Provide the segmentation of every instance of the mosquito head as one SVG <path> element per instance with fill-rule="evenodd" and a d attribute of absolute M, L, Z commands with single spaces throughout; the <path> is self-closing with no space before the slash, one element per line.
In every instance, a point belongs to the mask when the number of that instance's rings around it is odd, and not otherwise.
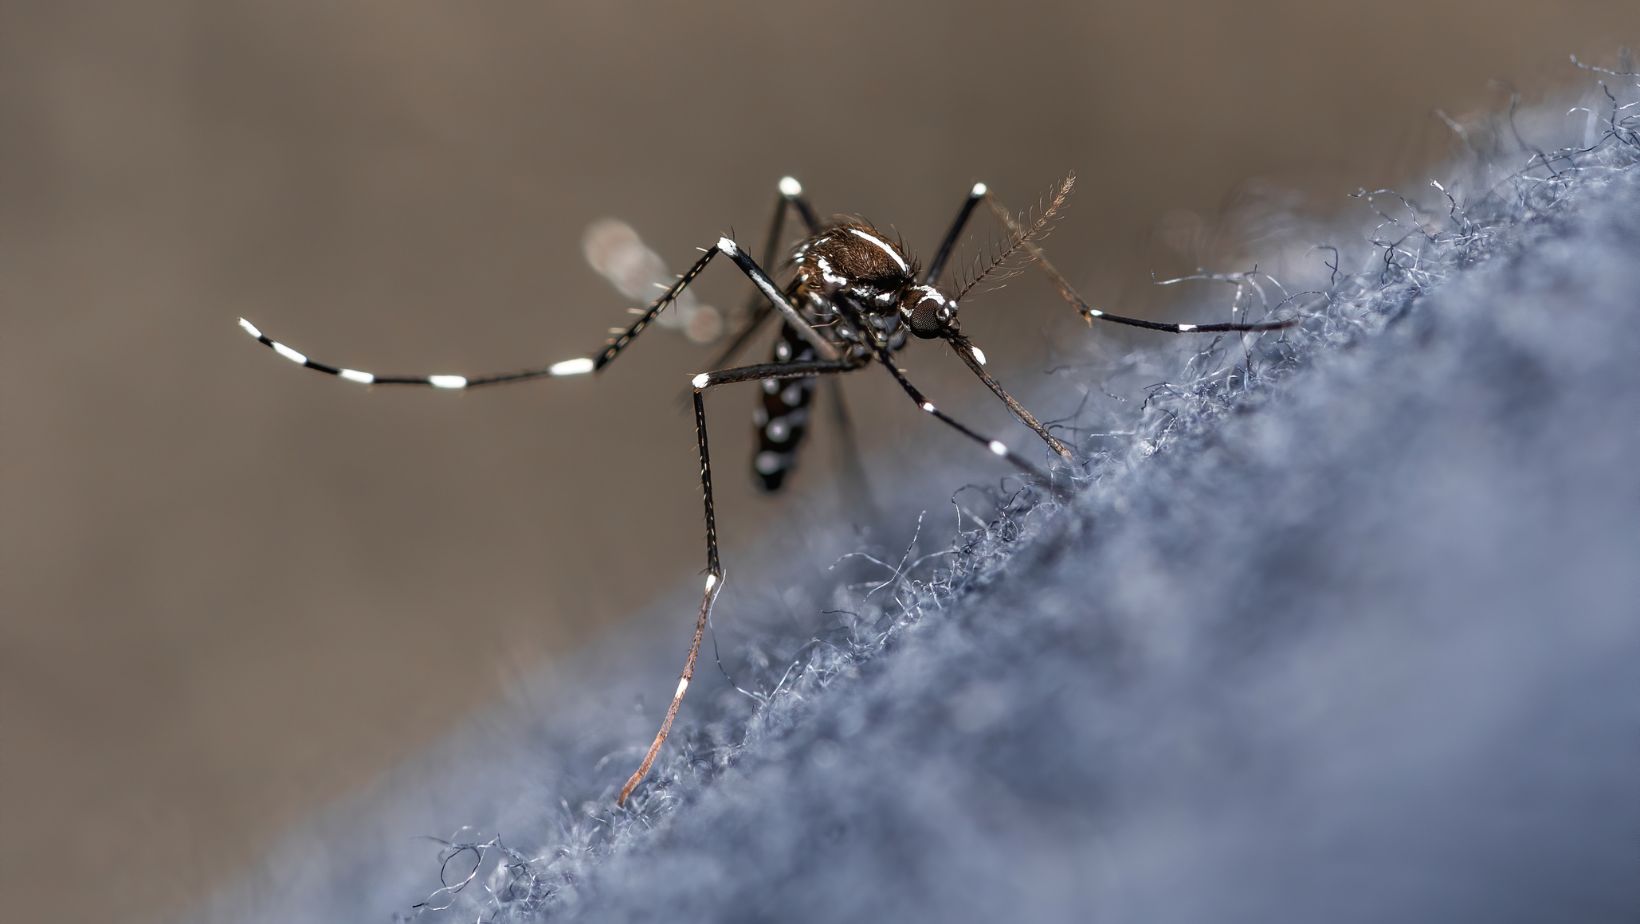
<path fill-rule="evenodd" d="M 914 335 L 922 339 L 934 339 L 946 336 L 956 330 L 958 305 L 956 300 L 948 298 L 932 286 L 916 285 L 907 288 L 900 299 L 899 310 Z"/>

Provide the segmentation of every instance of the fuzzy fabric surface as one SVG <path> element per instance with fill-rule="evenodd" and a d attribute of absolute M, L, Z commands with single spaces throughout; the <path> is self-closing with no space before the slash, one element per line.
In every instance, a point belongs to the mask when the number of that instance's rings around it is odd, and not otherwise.
<path fill-rule="evenodd" d="M 1535 148 L 1505 124 L 1464 134 L 1474 155 L 1417 203 L 1388 193 L 1364 196 L 1378 214 L 1337 249 L 1307 250 L 1313 278 L 1226 277 L 1252 304 L 1305 317 L 1300 328 L 1256 338 L 1168 344 L 1145 400 L 1086 413 L 1074 431 L 1088 462 L 1073 473 L 1073 502 L 1010 479 L 982 518 L 964 516 L 944 553 L 883 553 L 880 578 L 803 598 L 804 618 L 770 618 L 722 652 L 738 691 L 706 659 L 662 760 L 626 809 L 611 798 L 652 731 L 657 708 L 633 709 L 634 692 L 676 675 L 678 607 L 655 643 L 593 655 L 534 703 L 498 712 L 361 804 L 339 810 L 291 843 L 268 875 L 223 895 L 201 912 L 207 920 L 1130 921 L 1634 921 L 1640 918 L 1640 109 L 1633 75 L 1604 74 L 1613 94 L 1570 116 L 1542 116 Z"/>

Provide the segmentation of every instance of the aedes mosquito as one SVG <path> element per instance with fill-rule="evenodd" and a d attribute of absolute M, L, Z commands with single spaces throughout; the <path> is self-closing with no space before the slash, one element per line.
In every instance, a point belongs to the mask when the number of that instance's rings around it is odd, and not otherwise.
<path fill-rule="evenodd" d="M 1290 327 L 1297 318 L 1266 322 L 1197 324 L 1150 321 L 1108 314 L 1087 304 L 1049 263 L 1037 244 L 1071 191 L 1075 177 L 1068 177 L 1035 221 L 1027 225 L 993 199 L 984 183 L 973 185 L 928 267 L 922 271 L 901 241 L 852 215 L 820 221 L 797 180 L 787 176 L 778 183 L 779 196 L 760 265 L 729 236 L 718 239 L 625 329 L 617 329 L 599 352 L 536 368 L 474 376 L 455 374 L 381 375 L 319 362 L 266 335 L 244 318 L 238 324 L 261 343 L 298 365 L 363 385 L 408 385 L 458 390 L 551 377 L 567 377 L 599 372 L 625 350 L 720 255 L 727 257 L 759 290 L 760 298 L 711 369 L 690 379 L 703 491 L 707 562 L 704 594 L 679 682 L 660 726 L 641 763 L 621 789 L 617 802 L 623 804 L 650 770 L 669 733 L 692 678 L 708 620 L 725 578 L 719 555 L 703 394 L 711 387 L 757 381 L 764 392 L 756 417 L 760 439 L 753 467 L 767 490 L 779 489 L 803 435 L 815 382 L 821 377 L 853 372 L 873 364 L 882 366 L 912 401 L 924 412 L 1016 467 L 1046 482 L 1048 477 L 1001 441 L 982 434 L 940 410 L 909 379 L 893 358 L 912 338 L 944 341 L 982 382 L 1055 453 L 1069 460 L 1073 453 L 988 374 L 984 353 L 963 334 L 958 323 L 958 301 L 983 280 L 998 275 L 1011 257 L 1022 251 L 1047 275 L 1084 318 L 1172 333 L 1261 332 Z M 953 297 L 938 286 L 940 275 L 979 202 L 985 201 L 1010 234 L 998 252 Z M 796 211 L 808 234 L 791 253 L 792 279 L 782 287 L 762 267 L 774 264 L 788 211 Z M 771 362 L 725 367 L 767 321 L 779 315 L 780 329 Z"/>

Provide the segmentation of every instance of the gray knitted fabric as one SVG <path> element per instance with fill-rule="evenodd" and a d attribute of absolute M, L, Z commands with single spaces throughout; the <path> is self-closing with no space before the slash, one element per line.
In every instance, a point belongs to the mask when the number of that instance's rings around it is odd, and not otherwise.
<path fill-rule="evenodd" d="M 1622 109 L 1604 99 L 1561 149 L 1490 148 L 1416 205 L 1380 195 L 1363 244 L 1308 255 L 1316 275 L 1275 310 L 1306 317 L 1284 336 L 1166 343 L 1147 399 L 1084 415 L 1074 503 L 1028 487 L 998 497 L 987 523 L 965 520 L 946 555 L 911 557 L 880 588 L 823 586 L 802 619 L 770 618 L 723 636 L 724 661 L 749 696 L 731 689 L 707 658 L 661 763 L 625 811 L 612 802 L 659 710 L 633 708 L 633 689 L 654 690 L 676 671 L 680 593 L 661 638 L 597 656 L 525 707 L 502 710 L 385 788 L 293 841 L 266 875 L 217 899 L 206 917 L 255 920 L 942 921 L 1640 921 L 1640 109 L 1635 78 L 1606 75 Z"/>

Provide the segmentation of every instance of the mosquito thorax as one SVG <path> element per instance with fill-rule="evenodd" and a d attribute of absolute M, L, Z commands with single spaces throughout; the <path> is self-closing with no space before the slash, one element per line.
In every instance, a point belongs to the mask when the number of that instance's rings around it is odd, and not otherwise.
<path fill-rule="evenodd" d="M 801 286 L 812 296 L 826 298 L 847 295 L 868 312 L 878 312 L 894 308 L 903 292 L 915 282 L 917 269 L 899 242 L 863 221 L 850 219 L 823 230 L 803 243 L 793 255 Z"/>

